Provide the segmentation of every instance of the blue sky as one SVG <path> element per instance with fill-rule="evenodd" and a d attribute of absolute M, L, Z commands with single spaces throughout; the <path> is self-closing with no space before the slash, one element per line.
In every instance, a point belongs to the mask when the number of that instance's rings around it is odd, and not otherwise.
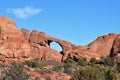
<path fill-rule="evenodd" d="M 0 2 L 0 15 L 9 17 L 15 21 L 19 29 L 24 28 L 25 28 L 31 31 L 34 30 L 42 31 L 47 33 L 47 34 L 55 37 L 61 39 L 66 40 L 74 44 L 79 45 L 86 45 L 94 40 L 99 36 L 110 33 L 110 32 L 119 33 L 120 31 L 120 0 L 14 0 L 16 1 L 8 0 L 4 0 Z"/>

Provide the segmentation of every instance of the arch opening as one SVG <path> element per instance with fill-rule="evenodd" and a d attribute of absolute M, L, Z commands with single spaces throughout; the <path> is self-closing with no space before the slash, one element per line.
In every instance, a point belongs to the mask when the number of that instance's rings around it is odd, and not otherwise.
<path fill-rule="evenodd" d="M 63 53 L 63 49 L 61 45 L 59 43 L 55 42 L 50 42 L 50 45 L 49 43 L 50 48 L 51 48 L 61 53 L 62 55 Z"/>

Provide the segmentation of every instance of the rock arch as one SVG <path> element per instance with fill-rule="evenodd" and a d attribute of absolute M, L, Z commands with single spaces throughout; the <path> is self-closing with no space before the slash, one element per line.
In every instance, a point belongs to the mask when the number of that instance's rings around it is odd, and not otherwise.
<path fill-rule="evenodd" d="M 48 40 L 48 43 L 49 47 L 53 49 L 58 51 L 59 53 L 63 55 L 63 47 L 59 42 Z M 57 45 L 58 48 L 61 48 L 61 50 L 57 50 L 57 49 L 51 47 L 52 45 L 52 43 L 56 45 Z"/>
<path fill-rule="evenodd" d="M 50 44 L 54 42 L 58 44 L 62 49 L 63 51 L 63 45 L 58 42 L 57 42 L 53 40 L 48 40 L 48 44 L 50 47 Z"/>
<path fill-rule="evenodd" d="M 60 45 L 62 49 L 62 55 L 61 54 L 61 53 L 57 52 L 56 52 L 53 50 L 52 49 L 52 54 L 55 53 L 60 53 L 58 54 L 63 57 L 60 59 L 63 60 L 67 58 L 69 53 L 70 53 L 71 49 L 72 51 L 73 46 L 76 46 L 72 44 L 71 43 L 64 40 L 57 39 L 51 36 L 48 36 L 46 33 L 42 32 L 35 31 L 35 30 L 31 32 L 25 29 L 23 29 L 21 30 L 26 38 L 29 42 L 32 48 L 34 48 L 34 47 L 40 50 L 37 51 L 39 52 L 38 55 L 44 54 L 42 53 L 45 51 L 46 51 L 48 50 L 43 50 L 45 49 L 49 49 L 48 51 L 49 53 L 49 50 L 51 50 L 50 45 L 51 42 L 55 42 L 59 44 Z M 35 51 L 33 50 L 33 52 L 37 52 Z"/>
<path fill-rule="evenodd" d="M 0 63 L 9 63 L 13 61 L 23 61 L 35 58 L 38 58 L 46 60 L 52 60 L 62 62 L 60 61 L 65 60 L 69 54 L 71 58 L 74 59 L 78 60 L 82 58 L 87 58 L 87 60 L 91 60 L 89 59 L 92 58 L 100 59 L 101 56 L 105 56 L 105 57 L 112 54 L 111 58 L 112 57 L 115 57 L 117 62 L 118 60 L 120 63 L 120 34 L 117 34 L 111 33 L 107 35 L 102 36 L 98 38 L 93 42 L 86 46 L 76 46 L 67 41 L 58 39 L 51 36 L 49 36 L 45 33 L 43 32 L 39 32 L 35 30 L 34 29 L 31 33 L 29 30 L 23 29 L 21 31 L 19 30 L 18 29 L 15 24 L 11 19 L 4 17 L 0 16 Z M 50 48 L 50 44 L 51 42 L 55 42 L 59 44 L 62 47 L 63 51 L 62 50 L 63 54 L 62 55 L 58 52 Z"/>

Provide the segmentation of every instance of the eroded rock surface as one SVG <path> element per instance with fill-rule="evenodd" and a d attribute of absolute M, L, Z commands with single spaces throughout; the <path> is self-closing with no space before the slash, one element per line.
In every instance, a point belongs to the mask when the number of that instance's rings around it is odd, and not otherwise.
<path fill-rule="evenodd" d="M 28 30 L 23 29 L 20 31 L 22 31 L 25 37 L 29 42 L 30 43 L 33 55 L 32 56 L 36 57 L 40 56 L 38 57 L 45 60 L 52 60 L 59 61 L 59 63 L 62 59 L 66 59 L 68 56 L 68 55 L 72 49 L 74 45 L 69 42 L 62 40 L 57 39 L 53 37 L 47 35 L 46 33 L 42 32 L 35 31 L 35 30 L 30 33 Z M 51 42 L 55 42 L 57 43 L 62 47 L 63 51 L 59 52 L 50 48 L 50 44 Z M 30 34 L 27 34 L 28 33 Z"/>
<path fill-rule="evenodd" d="M 117 36 L 114 41 L 113 44 L 110 54 L 110 56 L 115 56 L 115 60 L 118 62 L 120 62 L 120 34 L 118 35 Z"/>
<path fill-rule="evenodd" d="M 111 33 L 110 34 L 99 37 L 94 41 L 88 45 L 89 50 L 93 51 L 101 55 L 102 56 L 108 56 L 110 53 L 111 47 L 112 49 L 113 43 L 114 41 L 117 36 L 117 34 Z"/>
<path fill-rule="evenodd" d="M 8 63 L 14 61 L 23 61 L 34 58 L 39 58 L 42 60 L 52 60 L 60 62 L 68 58 L 68 56 L 77 61 L 78 60 L 85 57 L 86 58 L 89 60 L 90 59 L 94 57 L 94 58 L 98 59 L 103 56 L 115 56 L 120 53 L 120 35 L 118 34 L 110 33 L 110 34 L 99 37 L 94 41 L 88 45 L 86 46 L 77 46 L 67 41 L 58 39 L 48 35 L 47 34 L 43 32 L 39 32 L 35 30 L 34 29 L 31 33 L 30 31 L 25 29 L 19 30 L 17 28 L 14 22 L 8 18 L 0 16 L 0 62 L 3 63 Z M 61 46 L 62 50 L 63 51 L 59 52 L 55 50 L 50 48 L 50 44 L 53 42 L 54 42 L 58 43 Z"/>
<path fill-rule="evenodd" d="M 29 56 L 30 51 L 31 53 L 30 49 L 30 46 L 28 42 L 25 38 L 20 30 L 18 30 L 14 22 L 8 18 L 0 16 L 0 52 L 1 62 L 6 62 L 4 63 L 10 62 L 14 60 L 18 60 L 21 59 L 22 61 L 22 58 L 28 58 Z"/>

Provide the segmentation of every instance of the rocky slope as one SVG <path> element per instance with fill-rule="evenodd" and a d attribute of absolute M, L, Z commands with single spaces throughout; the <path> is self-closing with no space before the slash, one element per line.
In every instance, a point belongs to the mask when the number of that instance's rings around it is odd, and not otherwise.
<path fill-rule="evenodd" d="M 116 57 L 116 61 L 119 61 L 120 45 L 120 35 L 118 34 L 110 33 L 110 34 L 98 37 L 97 39 L 88 45 L 86 46 L 77 46 L 67 41 L 58 39 L 51 36 L 49 36 L 45 33 L 44 32 L 40 32 L 33 30 L 31 33 L 30 31 L 25 29 L 19 30 L 18 29 L 15 24 L 12 20 L 6 17 L 0 16 L 0 63 L 4 63 L 6 64 L 15 61 L 23 61 L 35 58 L 39 58 L 42 60 L 52 60 L 60 62 L 68 58 L 68 56 L 77 61 L 78 60 L 85 57 L 88 60 L 93 57 L 97 59 L 100 59 L 101 56 L 107 56 Z M 63 50 L 60 52 L 57 51 L 50 48 L 50 44 L 51 42 L 55 42 L 59 44 L 62 48 Z"/>

